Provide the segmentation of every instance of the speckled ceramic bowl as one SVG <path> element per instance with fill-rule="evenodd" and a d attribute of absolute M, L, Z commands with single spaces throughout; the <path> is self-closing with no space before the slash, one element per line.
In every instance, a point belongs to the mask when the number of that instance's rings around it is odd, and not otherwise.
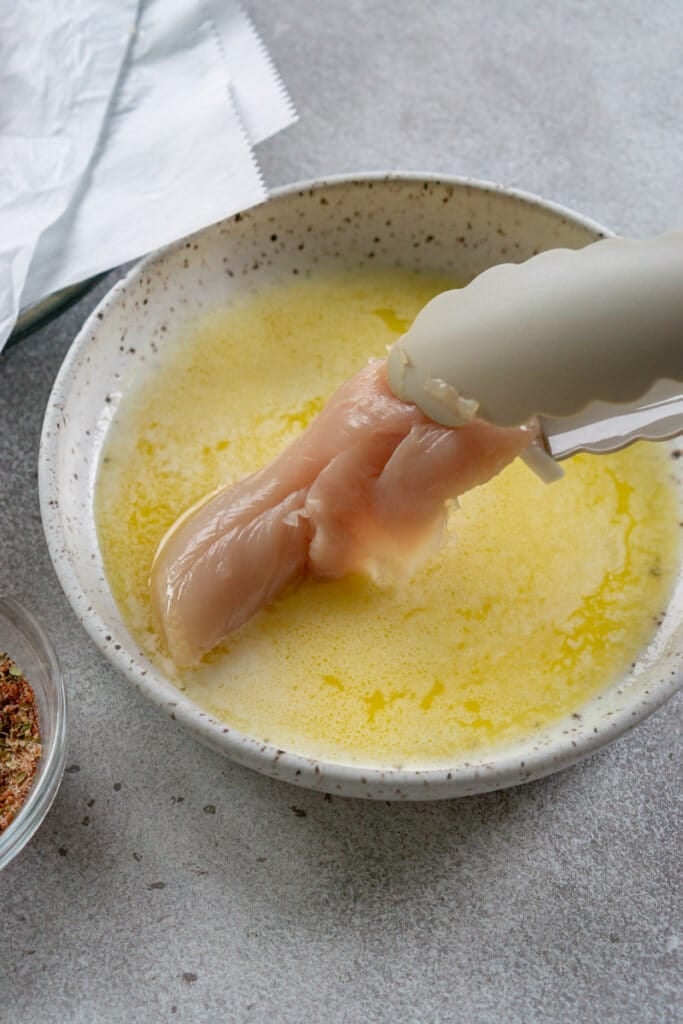
<path fill-rule="evenodd" d="M 266 203 L 174 245 L 144 260 L 104 299 L 78 335 L 56 381 L 46 413 L 40 453 L 40 495 L 43 520 L 52 559 L 66 593 L 83 624 L 105 655 L 151 700 L 209 746 L 236 761 L 277 778 L 332 793 L 386 799 L 427 799 L 459 796 L 509 786 L 548 774 L 580 759 L 626 731 L 664 702 L 681 684 L 683 584 L 679 586 L 655 640 L 630 675 L 554 727 L 477 762 L 454 762 L 449 768 L 394 770 L 311 760 L 294 750 L 277 750 L 216 721 L 180 693 L 140 651 L 120 617 L 106 581 L 93 518 L 93 493 L 100 453 L 119 399 L 135 376 L 163 358 L 164 346 L 201 315 L 230 301 L 233 297 L 324 268 L 387 264 L 450 273 L 460 279 L 477 274 L 495 262 L 525 259 L 536 252 L 553 246 L 580 247 L 606 233 L 599 226 L 557 205 L 488 184 L 413 175 L 367 175 L 281 189 Z"/>

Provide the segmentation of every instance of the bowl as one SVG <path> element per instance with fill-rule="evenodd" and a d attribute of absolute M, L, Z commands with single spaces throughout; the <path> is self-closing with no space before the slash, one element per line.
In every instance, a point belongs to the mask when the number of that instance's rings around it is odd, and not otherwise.
<path fill-rule="evenodd" d="M 33 689 L 37 700 L 42 747 L 42 751 L 33 785 L 18 813 L 10 824 L 0 835 L 0 870 L 20 852 L 42 823 L 57 793 L 62 779 L 67 751 L 66 730 L 66 697 L 64 684 L 55 653 L 45 633 L 32 615 L 14 600 L 8 597 L 0 597 L 0 651 L 6 652 L 22 670 Z"/>
<path fill-rule="evenodd" d="M 140 650 L 120 617 L 105 576 L 93 515 L 93 494 L 99 459 L 120 396 L 139 374 L 152 370 L 169 338 L 179 335 L 200 316 L 229 303 L 232 298 L 323 269 L 399 264 L 468 279 L 497 262 L 522 260 L 543 249 L 559 246 L 578 248 L 610 233 L 595 223 L 560 206 L 517 191 L 467 180 L 406 174 L 342 177 L 280 189 L 265 203 L 177 243 L 142 261 L 105 297 L 79 333 L 59 373 L 47 407 L 40 448 L 39 479 L 42 518 L 49 549 L 64 591 L 84 626 L 104 654 L 143 694 L 208 746 L 230 758 L 270 776 L 331 793 L 383 799 L 425 799 L 460 796 L 509 786 L 539 777 L 573 763 L 626 731 L 664 702 L 681 684 L 683 586 L 679 585 L 646 659 L 577 714 L 511 747 L 492 751 L 479 760 L 439 767 L 396 769 L 315 760 L 293 750 L 283 751 L 217 721 L 182 694 Z"/>

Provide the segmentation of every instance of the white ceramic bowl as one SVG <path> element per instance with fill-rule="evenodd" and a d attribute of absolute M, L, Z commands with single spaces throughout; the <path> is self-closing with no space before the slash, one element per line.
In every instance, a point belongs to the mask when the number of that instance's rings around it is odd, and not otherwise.
<path fill-rule="evenodd" d="M 544 775 L 575 762 L 626 731 L 664 702 L 682 683 L 683 626 L 679 625 L 683 586 L 679 586 L 656 639 L 633 673 L 569 718 L 519 744 L 474 763 L 453 763 L 448 769 L 390 770 L 312 760 L 293 751 L 281 751 L 225 726 L 185 698 L 140 651 L 120 617 L 105 578 L 93 517 L 93 492 L 100 454 L 118 399 L 138 372 L 161 357 L 163 346 L 199 316 L 230 301 L 233 297 L 324 268 L 386 264 L 450 273 L 461 279 L 474 275 L 496 262 L 526 259 L 535 252 L 555 246 L 580 247 L 609 232 L 575 213 L 525 194 L 471 181 L 402 174 L 340 178 L 281 189 L 266 203 L 178 243 L 142 261 L 105 298 L 80 331 L 60 371 L 47 408 L 41 444 L 39 480 L 42 516 L 51 556 L 65 592 L 88 632 L 114 665 L 148 697 L 209 746 L 236 761 L 277 778 L 334 793 L 384 799 L 425 799 L 458 796 L 509 786 Z"/>

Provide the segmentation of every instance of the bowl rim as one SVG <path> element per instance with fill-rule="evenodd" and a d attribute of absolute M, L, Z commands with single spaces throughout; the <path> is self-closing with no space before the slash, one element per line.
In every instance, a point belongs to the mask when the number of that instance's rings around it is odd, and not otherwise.
<path fill-rule="evenodd" d="M 289 752 L 239 732 L 216 719 L 186 697 L 146 658 L 144 669 L 132 662 L 127 652 L 104 640 L 109 630 L 91 606 L 68 559 L 60 551 L 60 518 L 56 478 L 49 470 L 59 431 L 51 429 L 61 414 L 73 367 L 110 307 L 153 266 L 180 250 L 188 240 L 183 238 L 143 258 L 103 297 L 80 329 L 61 366 L 47 404 L 40 441 L 39 468 L 40 509 L 50 555 L 60 583 L 90 637 L 110 661 L 147 698 L 207 745 L 235 762 L 268 775 L 308 788 L 344 795 L 384 799 L 428 799 L 449 798 L 500 789 L 542 777 L 573 764 L 623 734 L 663 704 L 683 683 L 683 673 L 674 673 L 634 711 L 628 702 L 596 731 L 582 732 L 578 740 L 568 734 L 550 746 L 539 745 L 520 762 L 516 747 L 490 752 L 490 761 L 463 762 L 452 767 L 394 768 L 332 761 Z M 495 193 L 552 214 L 592 233 L 597 238 L 610 236 L 614 233 L 598 222 L 563 205 L 527 191 L 469 177 L 399 170 L 346 173 L 296 182 L 274 189 L 268 198 L 252 210 L 308 191 L 377 183 L 426 183 Z"/>
<path fill-rule="evenodd" d="M 42 626 L 30 611 L 12 597 L 0 595 L 0 611 L 13 621 L 16 628 L 21 630 L 29 641 L 46 659 L 50 678 L 53 684 L 55 723 L 54 735 L 47 756 L 41 751 L 40 777 L 33 785 L 19 811 L 0 837 L 0 871 L 4 868 L 27 844 L 44 820 L 61 785 L 68 750 L 67 737 L 67 718 L 68 704 L 64 679 L 54 647 Z"/>

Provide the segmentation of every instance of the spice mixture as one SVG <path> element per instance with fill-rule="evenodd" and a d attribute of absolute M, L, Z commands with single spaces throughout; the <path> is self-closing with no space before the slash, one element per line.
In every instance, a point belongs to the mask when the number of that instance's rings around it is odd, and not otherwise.
<path fill-rule="evenodd" d="M 7 654 L 0 652 L 0 834 L 6 829 L 18 812 L 27 796 L 33 781 L 41 754 L 40 736 L 36 698 L 32 688 L 20 669 Z"/>

